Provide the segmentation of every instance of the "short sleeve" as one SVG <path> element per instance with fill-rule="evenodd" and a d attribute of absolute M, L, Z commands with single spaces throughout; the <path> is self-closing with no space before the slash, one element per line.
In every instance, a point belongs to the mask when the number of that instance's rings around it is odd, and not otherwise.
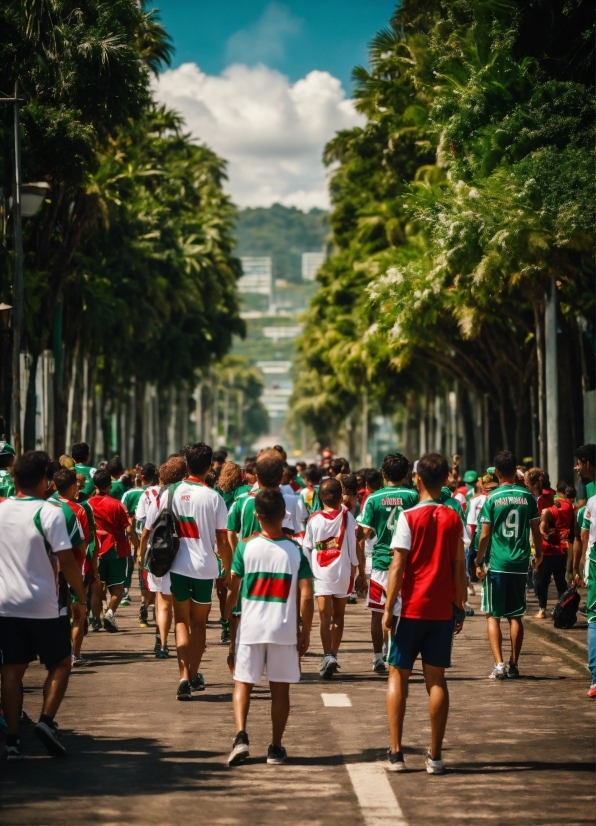
<path fill-rule="evenodd" d="M 365 528 L 374 529 L 373 520 L 374 516 L 373 511 L 373 507 L 370 496 L 365 501 L 364 507 L 362 511 L 359 515 L 357 520 L 360 525 Z"/>
<path fill-rule="evenodd" d="M 307 522 L 303 544 L 303 550 L 310 554 L 315 546 L 313 534 L 312 520 Z"/>
<path fill-rule="evenodd" d="M 466 522 L 468 526 L 476 526 L 478 522 L 478 512 L 473 499 L 469 502 L 466 517 Z"/>
<path fill-rule="evenodd" d="M 146 517 L 147 511 L 147 507 L 149 496 L 147 491 L 143 491 L 143 492 L 139 498 L 135 511 L 135 517 L 138 521 L 142 521 Z"/>
<path fill-rule="evenodd" d="M 246 546 L 246 543 L 240 542 L 237 547 L 235 551 L 232 563 L 231 571 L 237 576 L 241 578 L 244 576 L 244 554 Z"/>
<path fill-rule="evenodd" d="M 122 503 L 126 509 L 128 517 L 135 517 L 136 507 L 134 504 L 134 497 L 131 495 L 132 491 L 127 491 L 123 498 Z"/>
<path fill-rule="evenodd" d="M 228 531 L 240 533 L 241 527 L 241 504 L 244 499 L 237 499 L 232 506 L 227 516 L 227 522 L 226 527 Z"/>
<path fill-rule="evenodd" d="M 310 564 L 307 558 L 300 548 L 300 563 L 298 571 L 298 580 L 308 578 L 312 578 L 313 574 Z"/>
<path fill-rule="evenodd" d="M 159 498 L 151 500 L 146 510 L 145 528 L 149 530 L 153 527 L 161 511 L 166 506 L 168 499 L 169 493 L 166 489 Z"/>
<path fill-rule="evenodd" d="M 216 514 L 215 512 L 216 520 L 216 530 L 222 531 L 226 530 L 228 518 L 228 511 L 224 500 L 222 496 L 218 495 L 216 501 Z"/>
<path fill-rule="evenodd" d="M 73 543 L 71 539 L 67 525 L 67 515 L 61 507 L 49 506 L 42 506 L 36 515 L 34 520 L 40 532 L 54 553 L 73 548 Z M 70 509 L 68 509 L 75 523 L 76 518 Z"/>
<path fill-rule="evenodd" d="M 349 558 L 352 565 L 358 565 L 356 534 L 356 521 L 351 513 L 348 513 L 347 526 L 347 537 Z"/>
<path fill-rule="evenodd" d="M 478 524 L 493 524 L 493 515 L 492 511 L 491 500 L 487 499 L 484 504 L 478 517 Z"/>
<path fill-rule="evenodd" d="M 528 499 L 528 506 L 529 520 L 531 521 L 539 517 L 538 509 L 536 501 L 532 495 Z"/>
<path fill-rule="evenodd" d="M 402 511 L 399 516 L 395 527 L 391 543 L 391 548 L 393 549 L 398 548 L 407 550 L 411 550 L 412 540 L 411 530 L 406 516 L 406 512 Z"/>
<path fill-rule="evenodd" d="M 120 526 L 125 529 L 129 527 L 129 522 L 128 513 L 126 507 L 120 501 L 120 507 L 118 511 L 118 518 Z"/>

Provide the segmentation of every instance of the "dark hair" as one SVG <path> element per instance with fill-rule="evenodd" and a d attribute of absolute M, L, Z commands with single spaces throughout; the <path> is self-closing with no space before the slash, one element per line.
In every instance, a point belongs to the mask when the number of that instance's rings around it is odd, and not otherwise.
<path fill-rule="evenodd" d="M 121 476 L 124 472 L 123 463 L 118 459 L 113 459 L 107 463 L 106 468 L 110 473 L 112 477 Z"/>
<path fill-rule="evenodd" d="M 567 486 L 564 492 L 566 497 L 575 499 L 577 494 L 575 487 L 571 486 Z"/>
<path fill-rule="evenodd" d="M 142 466 L 141 471 L 141 477 L 146 480 L 151 482 L 155 482 L 156 472 L 156 468 L 155 464 L 151 463 L 147 463 Z"/>
<path fill-rule="evenodd" d="M 341 503 L 342 493 L 342 485 L 338 479 L 329 478 L 322 481 L 319 491 L 319 497 L 324 504 L 337 507 Z"/>
<path fill-rule="evenodd" d="M 110 471 L 106 468 L 98 469 L 93 476 L 93 482 L 96 488 L 100 491 L 110 487 L 112 482 L 112 477 Z"/>
<path fill-rule="evenodd" d="M 381 488 L 382 484 L 382 474 L 376 469 L 372 468 L 368 469 L 364 472 L 364 480 L 366 484 L 371 490 L 375 491 Z"/>
<path fill-rule="evenodd" d="M 531 467 L 526 472 L 527 478 L 529 483 L 533 485 L 543 481 L 546 476 L 545 471 L 538 467 Z"/>
<path fill-rule="evenodd" d="M 203 442 L 193 444 L 187 448 L 185 458 L 191 473 L 200 475 L 206 473 L 211 466 L 214 455 L 211 447 Z"/>
<path fill-rule="evenodd" d="M 61 493 L 69 489 L 77 480 L 75 471 L 71 469 L 63 468 L 56 471 L 52 480 L 57 490 Z"/>
<path fill-rule="evenodd" d="M 417 467 L 417 474 L 427 488 L 435 488 L 444 485 L 449 473 L 449 466 L 447 461 L 440 453 L 427 453 L 419 459 Z"/>
<path fill-rule="evenodd" d="M 289 465 L 288 463 L 287 468 L 292 479 L 295 480 L 298 474 L 297 466 L 293 465 Z"/>
<path fill-rule="evenodd" d="M 384 478 L 391 482 L 400 482 L 407 476 L 409 465 L 408 459 L 403 455 L 399 453 L 394 453 L 385 455 L 381 469 Z M 440 455 L 438 454 L 426 454 L 429 455 Z"/>
<path fill-rule="evenodd" d="M 90 448 L 88 444 L 84 442 L 79 442 L 72 445 L 71 455 L 76 463 L 81 463 L 86 461 L 90 456 Z"/>
<path fill-rule="evenodd" d="M 271 522 L 282 519 L 283 520 L 286 510 L 286 506 L 284 498 L 280 490 L 265 489 L 256 495 L 255 502 L 255 509 L 257 517 L 260 521 Z"/>
<path fill-rule="evenodd" d="M 350 473 L 350 467 L 348 462 L 345 458 L 341 457 L 335 457 L 329 464 L 329 469 L 336 475 L 347 473 Z"/>
<path fill-rule="evenodd" d="M 283 461 L 275 451 L 268 451 L 257 458 L 256 467 L 256 471 L 260 483 L 267 487 L 271 488 L 279 486 L 281 482 L 283 474 Z"/>
<path fill-rule="evenodd" d="M 15 457 L 10 453 L 0 455 L 0 469 L 5 469 L 10 467 L 14 462 Z"/>
<path fill-rule="evenodd" d="M 257 459 L 257 455 L 250 455 L 252 456 L 247 456 L 245 459 L 245 468 L 248 464 L 252 463 L 255 463 Z"/>
<path fill-rule="evenodd" d="M 591 443 L 578 447 L 575 451 L 575 457 L 579 460 L 583 462 L 589 462 L 592 466 L 596 466 L 596 444 Z"/>
<path fill-rule="evenodd" d="M 353 495 L 357 495 L 358 491 L 358 482 L 355 475 L 351 473 L 342 473 L 337 481 L 340 481 L 342 486 L 349 494 Z"/>
<path fill-rule="evenodd" d="M 556 490 L 557 492 L 565 495 L 566 491 L 566 490 L 569 486 L 568 482 L 563 481 L 559 481 L 556 485 Z"/>
<path fill-rule="evenodd" d="M 210 488 L 215 488 L 217 484 L 218 478 L 214 470 L 210 469 L 208 473 L 206 474 L 205 479 L 205 484 Z"/>
<path fill-rule="evenodd" d="M 28 489 L 36 487 L 42 480 L 43 478 L 47 478 L 47 470 L 50 459 L 48 454 L 44 451 L 27 451 L 16 459 L 13 468 L 13 477 L 19 489 Z"/>
<path fill-rule="evenodd" d="M 493 460 L 493 464 L 496 470 L 498 470 L 502 475 L 513 476 L 516 474 L 517 466 L 517 460 L 514 454 L 508 450 L 500 450 L 495 456 Z"/>
<path fill-rule="evenodd" d="M 245 472 L 250 474 L 252 475 L 256 475 L 256 460 L 246 461 L 244 468 Z"/>
<path fill-rule="evenodd" d="M 321 478 L 321 474 L 319 470 L 315 465 L 311 467 L 307 467 L 303 474 L 303 477 L 305 481 L 315 485 L 319 483 Z"/>
<path fill-rule="evenodd" d="M 281 454 L 282 457 L 284 461 L 287 459 L 287 454 L 282 445 L 277 444 L 279 445 L 274 445 L 272 449 Z"/>
<path fill-rule="evenodd" d="M 297 461 L 299 462 L 296 462 L 296 466 L 297 472 L 301 467 L 304 471 L 305 470 L 307 466 L 305 462 L 301 461 Z"/>
<path fill-rule="evenodd" d="M 223 463 L 226 461 L 228 453 L 227 451 L 222 449 L 218 449 L 212 453 L 212 457 L 211 461 L 214 462 Z M 195 446 L 190 446 L 191 448 Z"/>
<path fill-rule="evenodd" d="M 49 481 L 53 481 L 55 473 L 59 471 L 62 467 L 58 459 L 53 459 L 48 462 L 46 471 L 48 472 L 46 474 Z"/>

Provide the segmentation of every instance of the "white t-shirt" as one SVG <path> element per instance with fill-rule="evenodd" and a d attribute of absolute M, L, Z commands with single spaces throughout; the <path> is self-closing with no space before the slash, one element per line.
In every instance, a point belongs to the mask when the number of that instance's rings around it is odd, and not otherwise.
<path fill-rule="evenodd" d="M 589 530 L 588 547 L 585 564 L 586 576 L 587 578 L 590 559 L 593 559 L 596 554 L 596 495 L 588 499 L 584 513 L 584 520 L 589 521 L 590 525 Z"/>
<path fill-rule="evenodd" d="M 135 519 L 144 526 L 150 505 L 155 502 L 159 494 L 160 486 L 158 485 L 154 485 L 146 488 L 141 495 L 138 501 L 135 511 Z"/>
<path fill-rule="evenodd" d="M 468 505 L 466 516 L 466 522 L 468 526 L 478 526 L 478 517 L 487 498 L 487 494 L 479 494 L 471 499 Z"/>
<path fill-rule="evenodd" d="M 312 515 L 307 523 L 303 547 L 311 565 L 314 578 L 332 587 L 337 594 L 347 593 L 353 565 L 359 565 L 356 550 L 356 522 L 353 516 L 343 504 L 339 510 L 319 511 Z"/>
<path fill-rule="evenodd" d="M 166 506 L 171 491 L 173 491 L 173 514 L 176 521 L 180 540 L 180 546 L 169 572 L 175 573 L 197 579 L 209 579 L 218 577 L 218 562 L 216 554 L 216 530 L 225 531 L 228 517 L 227 510 L 223 499 L 218 493 L 196 478 L 191 477 L 173 485 L 161 495 L 158 506 L 150 506 L 146 518 L 145 527 L 150 529 L 156 521 L 157 516 Z"/>
<path fill-rule="evenodd" d="M 17 496 L 0 503 L 0 616 L 39 619 L 53 619 L 60 615 L 58 597 L 55 553 L 72 548 L 65 514 L 59 503 L 28 497 Z"/>
<path fill-rule="evenodd" d="M 239 639 L 244 644 L 270 643 L 284 645 L 295 645 L 297 641 L 297 580 L 313 576 L 311 568 L 302 550 L 295 542 L 287 538 L 269 539 L 260 535 L 238 545 L 233 559 L 232 572 L 242 578 L 241 592 L 242 604 Z"/>

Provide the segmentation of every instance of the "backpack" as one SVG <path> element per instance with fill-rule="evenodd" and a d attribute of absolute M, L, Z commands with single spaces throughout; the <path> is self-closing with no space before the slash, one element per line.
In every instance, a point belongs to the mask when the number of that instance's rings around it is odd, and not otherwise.
<path fill-rule="evenodd" d="M 577 620 L 577 614 L 580 601 L 580 596 L 577 592 L 577 587 L 575 584 L 563 594 L 558 601 L 553 611 L 553 619 L 554 627 L 559 628 L 572 628 L 575 624 Z"/>
<path fill-rule="evenodd" d="M 172 513 L 173 495 L 171 488 L 166 487 L 160 490 L 159 495 L 160 497 L 167 488 L 169 491 L 167 507 L 159 515 L 151 530 L 145 560 L 145 566 L 154 576 L 162 577 L 169 571 L 178 551 L 180 543 L 176 522 Z"/>

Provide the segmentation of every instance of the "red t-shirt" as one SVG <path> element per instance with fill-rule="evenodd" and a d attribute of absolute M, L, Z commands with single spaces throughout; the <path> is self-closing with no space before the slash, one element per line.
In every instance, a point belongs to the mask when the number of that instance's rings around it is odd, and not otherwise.
<path fill-rule="evenodd" d="M 81 527 L 84 541 L 88 545 L 90 538 L 91 532 L 88 518 L 84 508 L 75 501 L 72 501 L 58 495 L 57 500 L 64 504 L 68 505 L 76 517 Z M 73 553 L 83 572 L 86 573 L 87 563 L 86 553 L 83 553 L 77 549 L 73 548 Z"/>
<path fill-rule="evenodd" d="M 565 500 L 561 499 L 557 499 L 552 506 L 547 508 L 553 517 L 556 531 L 547 538 L 543 537 L 542 546 L 542 551 L 544 555 L 551 555 L 555 556 L 566 555 L 568 548 L 567 543 L 574 540 L 574 533 L 575 513 L 572 504 Z"/>
<path fill-rule="evenodd" d="M 454 584 L 451 566 L 457 555 L 458 544 L 463 532 L 462 520 L 455 511 L 435 501 L 426 501 L 400 513 L 391 544 L 392 548 L 402 548 L 409 549 L 401 592 L 402 600 L 401 616 L 405 618 L 432 620 L 452 620 Z"/>
<path fill-rule="evenodd" d="M 98 556 L 102 556 L 112 549 L 116 549 L 118 557 L 126 557 L 131 555 L 130 545 L 126 533 L 126 529 L 129 524 L 129 518 L 126 509 L 119 500 L 115 499 L 109 495 L 96 494 L 90 497 L 89 502 L 93 510 L 96 526 L 96 531 L 98 547 Z"/>
<path fill-rule="evenodd" d="M 551 489 L 543 489 L 541 495 L 537 498 L 537 502 L 538 514 L 541 515 L 542 511 L 546 508 L 551 508 L 554 504 L 554 496 L 555 492 Z"/>

